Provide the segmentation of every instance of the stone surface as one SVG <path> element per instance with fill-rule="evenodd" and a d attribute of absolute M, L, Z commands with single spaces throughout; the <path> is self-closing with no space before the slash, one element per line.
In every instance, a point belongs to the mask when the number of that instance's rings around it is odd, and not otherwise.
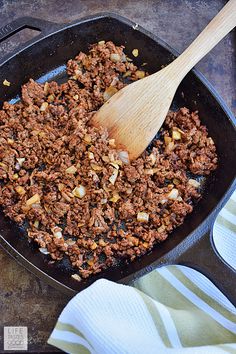
<path fill-rule="evenodd" d="M 32 16 L 59 23 L 66 23 L 88 15 L 104 11 L 108 11 L 118 13 L 132 20 L 158 36 L 180 52 L 189 44 L 214 16 L 226 2 L 218 0 L 171 0 L 167 1 L 163 0 L 70 0 L 54 0 L 50 1 L 40 0 L 31 1 L 27 0 L 12 1 L 4 0 L 0 2 L 0 27 L 21 16 Z M 3 251 L 0 249 L 0 265 L 3 270 L 0 275 L 0 352 L 3 352 L 3 325 L 28 326 L 29 334 L 29 352 L 35 353 L 56 351 L 57 350 L 47 345 L 46 341 L 60 312 L 67 302 L 69 298 L 44 283 L 31 274 Z M 236 115 L 236 57 L 235 53 L 236 43 L 236 35 L 234 30 L 215 48 L 197 66 L 223 97 L 232 110 Z M 31 37 L 32 33 L 28 30 L 10 39 L 0 45 L 0 59 L 18 43 L 23 42 Z"/>

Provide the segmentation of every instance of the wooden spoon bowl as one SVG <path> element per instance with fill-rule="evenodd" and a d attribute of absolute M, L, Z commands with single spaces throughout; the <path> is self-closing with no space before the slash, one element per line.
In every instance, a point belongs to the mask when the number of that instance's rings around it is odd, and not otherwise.
<path fill-rule="evenodd" d="M 225 36 L 236 26 L 236 0 L 230 0 L 193 42 L 181 55 L 165 68 L 132 84 L 125 87 L 109 99 L 94 116 L 92 120 L 92 125 L 107 127 L 110 137 L 115 139 L 117 147 L 125 148 L 128 152 L 131 160 L 135 159 L 146 149 L 161 127 L 164 121 L 176 91 L 180 83 L 187 73 Z"/>

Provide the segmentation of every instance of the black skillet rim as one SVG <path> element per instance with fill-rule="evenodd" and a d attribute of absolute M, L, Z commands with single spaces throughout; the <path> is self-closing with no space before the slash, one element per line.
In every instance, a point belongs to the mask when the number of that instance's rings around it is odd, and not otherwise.
<path fill-rule="evenodd" d="M 62 31 L 89 21 L 102 19 L 105 18 L 111 18 L 123 23 L 132 28 L 136 28 L 140 32 L 152 39 L 161 46 L 168 50 L 174 57 L 178 57 L 179 53 L 162 40 L 136 23 L 124 17 L 113 13 L 103 12 L 93 15 L 87 16 L 68 24 L 61 24 L 51 23 L 52 29 L 49 33 L 41 35 L 30 41 L 25 45 L 19 49 L 14 50 L 11 54 L 4 58 L 4 60 L 0 65 L 2 66 L 18 54 L 48 37 L 53 35 Z M 0 235 L 0 245 L 27 269 L 40 278 L 46 281 L 59 290 L 71 296 L 75 294 L 77 290 L 72 289 L 49 275 L 40 269 L 28 260 Z M 213 220 L 233 192 L 236 186 L 236 180 L 235 178 L 215 207 L 203 221 L 187 236 L 180 243 L 167 253 L 168 254 L 176 253 L 179 254 L 191 243 L 191 239 L 194 234 L 201 234 L 210 229 Z M 209 81 L 198 70 L 194 69 L 190 72 L 204 85 L 220 106 L 233 127 L 236 131 L 236 120 L 233 114 L 224 101 Z M 134 279 L 141 275 L 145 274 L 153 269 L 158 265 L 167 264 L 171 264 L 171 260 L 172 256 L 169 256 L 170 261 L 164 262 L 161 257 L 145 268 L 141 267 L 137 272 L 130 271 L 128 275 L 118 280 L 118 282 L 127 283 L 130 279 Z M 84 288 L 90 284 L 84 284 Z"/>

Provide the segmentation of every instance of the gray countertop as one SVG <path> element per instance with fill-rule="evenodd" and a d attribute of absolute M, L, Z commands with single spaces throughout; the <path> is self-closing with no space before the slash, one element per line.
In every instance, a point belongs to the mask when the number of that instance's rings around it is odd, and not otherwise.
<path fill-rule="evenodd" d="M 101 1 L 91 0 L 54 0 L 50 1 L 40 0 L 33 1 L 25 0 L 14 1 L 6 0 L 0 2 L 0 27 L 21 16 L 32 16 L 59 23 L 68 22 L 102 11 L 118 13 L 132 20 L 158 36 L 181 53 L 187 46 L 216 14 L 226 2 L 218 0 L 203 0 L 199 1 L 191 0 L 105 0 Z M 57 351 L 52 347 L 47 345 L 46 341 L 60 312 L 68 301 L 68 297 L 55 290 L 31 274 L 8 255 L 0 249 L 0 263 L 2 270 L 0 277 L 0 352 L 3 352 L 3 326 L 27 326 L 29 333 L 29 352 L 36 353 Z M 236 57 L 235 53 L 236 43 L 236 35 L 234 30 L 196 66 L 205 75 L 222 96 L 232 111 L 236 114 Z M 31 37 L 31 32 L 26 31 L 20 35 L 10 38 L 0 48 L 0 58 L 15 47 L 17 43 L 22 42 Z"/>

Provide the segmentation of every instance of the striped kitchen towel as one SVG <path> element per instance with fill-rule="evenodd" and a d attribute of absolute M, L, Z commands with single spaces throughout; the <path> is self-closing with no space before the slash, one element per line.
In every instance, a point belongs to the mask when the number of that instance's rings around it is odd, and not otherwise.
<path fill-rule="evenodd" d="M 99 280 L 73 298 L 62 312 L 50 337 L 48 343 L 57 347 L 68 353 L 129 354 L 200 353 L 205 354 L 236 353 L 236 309 L 220 291 L 204 276 L 193 269 L 183 266 L 168 266 L 157 269 L 136 281 L 133 287 L 114 283 L 104 279 Z M 224 259 L 236 269 L 236 191 L 215 221 L 213 232 L 215 245 Z"/>

